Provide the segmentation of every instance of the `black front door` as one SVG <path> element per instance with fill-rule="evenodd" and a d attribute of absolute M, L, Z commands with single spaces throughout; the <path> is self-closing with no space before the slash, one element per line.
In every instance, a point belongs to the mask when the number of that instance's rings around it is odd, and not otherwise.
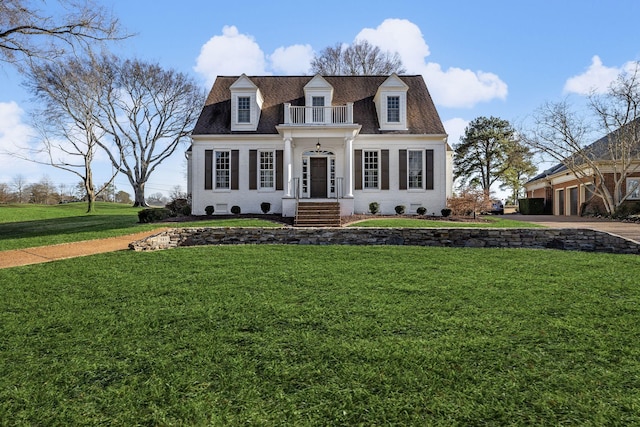
<path fill-rule="evenodd" d="M 327 198 L 327 158 L 316 158 L 312 157 L 310 160 L 310 172 L 311 176 L 310 197 L 313 198 Z"/>

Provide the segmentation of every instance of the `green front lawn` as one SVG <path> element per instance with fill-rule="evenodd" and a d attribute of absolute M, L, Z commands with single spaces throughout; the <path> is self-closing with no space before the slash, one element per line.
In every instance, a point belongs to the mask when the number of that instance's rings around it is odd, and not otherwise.
<path fill-rule="evenodd" d="M 417 218 L 396 218 L 390 217 L 374 218 L 352 223 L 347 226 L 351 227 L 373 227 L 392 228 L 396 227 L 417 228 L 486 228 L 533 228 L 544 227 L 539 225 L 521 221 L 491 216 L 483 216 L 482 221 L 474 222 L 470 222 L 437 220 Z"/>
<path fill-rule="evenodd" d="M 167 227 L 210 226 L 233 227 L 279 227 L 283 224 L 257 219 L 214 219 L 192 222 L 142 224 L 138 223 L 138 213 L 141 209 L 127 205 L 98 202 L 96 206 L 96 213 L 86 214 L 86 203 L 75 203 L 47 206 L 26 204 L 22 205 L 0 205 L 0 250 L 16 249 L 125 235 Z"/>
<path fill-rule="evenodd" d="M 550 251 L 403 247 L 245 245 L 186 248 L 157 252 L 137 253 L 128 251 L 0 270 L 0 425 L 418 425 L 640 425 L 640 317 L 639 256 Z"/>

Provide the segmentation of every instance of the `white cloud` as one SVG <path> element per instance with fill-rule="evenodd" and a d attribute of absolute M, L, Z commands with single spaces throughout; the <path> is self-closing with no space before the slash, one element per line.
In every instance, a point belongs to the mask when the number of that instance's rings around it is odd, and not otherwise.
<path fill-rule="evenodd" d="M 367 28 L 360 31 L 354 40 L 365 40 L 378 47 L 383 51 L 396 52 L 400 55 L 404 66 L 409 73 L 417 73 L 424 65 L 424 58 L 430 55 L 429 47 L 426 43 L 419 27 L 410 21 L 403 19 L 387 19 L 375 29 Z"/>
<path fill-rule="evenodd" d="M 564 87 L 565 92 L 587 95 L 594 91 L 598 93 L 604 93 L 619 73 L 619 69 L 612 67 L 605 67 L 598 55 L 592 57 L 591 64 L 584 73 L 572 77 L 567 80 Z"/>
<path fill-rule="evenodd" d="M 309 44 L 303 45 L 297 44 L 291 46 L 278 48 L 269 56 L 269 60 L 274 73 L 282 75 L 303 75 L 308 74 L 311 62 L 314 56 L 314 50 Z"/>
<path fill-rule="evenodd" d="M 27 125 L 22 122 L 22 118 L 24 111 L 19 107 L 17 103 L 13 102 L 0 102 L 0 148 L 4 151 L 14 151 L 17 147 L 26 145 L 32 133 L 32 129 Z"/>
<path fill-rule="evenodd" d="M 408 73 L 423 75 L 435 103 L 445 107 L 459 107 L 470 108 L 480 102 L 485 102 L 495 99 L 506 99 L 508 91 L 507 84 L 500 79 L 496 74 L 492 73 L 452 67 L 444 71 L 438 63 L 428 62 L 424 59 L 430 55 L 430 50 L 418 26 L 408 20 L 394 19 L 387 19 L 375 29 L 365 28 L 356 36 L 356 40 L 366 40 L 386 51 L 398 52 Z"/>
<path fill-rule="evenodd" d="M 0 182 L 8 183 L 14 175 L 21 174 L 25 175 L 31 173 L 37 169 L 37 164 L 22 160 L 8 153 L 20 153 L 24 154 L 24 149 L 28 147 L 34 133 L 33 129 L 22 121 L 24 112 L 17 103 L 13 102 L 0 102 L 0 164 L 2 164 L 0 171 Z"/>
<path fill-rule="evenodd" d="M 217 75 L 239 75 L 243 73 L 250 75 L 262 75 L 269 74 L 266 70 L 265 54 L 251 35 L 240 34 L 236 26 L 223 26 L 222 35 L 214 36 L 202 46 L 194 70 L 204 76 L 208 85 L 212 85 Z"/>
<path fill-rule="evenodd" d="M 469 123 L 470 122 L 461 118 L 455 118 L 444 121 L 443 124 L 448 135 L 448 142 L 451 147 L 453 147 L 460 142 L 460 137 L 464 135 L 465 130 Z"/>
<path fill-rule="evenodd" d="M 581 95 L 588 95 L 593 92 L 601 94 L 606 92 L 610 85 L 617 77 L 623 69 L 614 67 L 610 67 L 604 66 L 599 56 L 595 54 L 592 58 L 591 64 L 584 73 L 569 78 L 566 82 L 564 88 L 564 93 L 575 93 Z M 627 68 L 632 63 L 628 63 L 622 68 Z"/>
<path fill-rule="evenodd" d="M 479 71 L 475 72 L 470 70 L 453 67 L 444 71 L 439 64 L 429 63 L 424 68 L 422 73 L 428 86 L 432 96 L 437 104 L 446 107 L 459 107 L 470 108 L 481 102 L 486 102 L 495 99 L 506 99 L 508 91 L 507 85 L 496 74 Z"/>
<path fill-rule="evenodd" d="M 366 40 L 386 51 L 398 53 L 408 73 L 423 75 L 436 104 L 445 107 L 472 107 L 480 102 L 485 102 L 495 99 L 505 99 L 508 91 L 507 86 L 496 74 L 492 73 L 452 67 L 445 70 L 437 63 L 427 62 L 426 57 L 430 56 L 430 50 L 419 27 L 407 19 L 387 19 L 375 28 L 364 28 L 356 35 L 355 40 Z M 221 35 L 216 35 L 203 45 L 194 70 L 205 77 L 208 85 L 212 85 L 217 75 L 239 75 L 243 73 L 250 75 L 290 74 L 307 74 L 315 52 L 310 45 L 297 44 L 278 48 L 270 55 L 266 55 L 252 36 L 240 33 L 236 26 L 224 26 Z"/>

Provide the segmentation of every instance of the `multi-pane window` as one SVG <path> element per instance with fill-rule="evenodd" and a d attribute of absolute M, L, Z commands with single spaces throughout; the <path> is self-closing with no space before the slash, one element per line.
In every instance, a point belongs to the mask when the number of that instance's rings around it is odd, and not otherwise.
<path fill-rule="evenodd" d="M 419 150 L 408 150 L 408 188 L 411 189 L 423 188 L 423 151 Z"/>
<path fill-rule="evenodd" d="M 387 122 L 391 122 L 400 123 L 400 96 L 387 96 Z"/>
<path fill-rule="evenodd" d="M 366 149 L 363 153 L 363 167 L 364 179 L 363 181 L 365 190 L 366 189 L 378 188 L 379 162 L 378 151 L 366 151 Z"/>
<path fill-rule="evenodd" d="M 220 189 L 230 189 L 230 151 L 215 151 L 215 188 Z"/>
<path fill-rule="evenodd" d="M 260 188 L 274 188 L 274 177 L 275 173 L 274 168 L 274 151 L 260 151 L 259 154 L 259 170 Z"/>
<path fill-rule="evenodd" d="M 626 179 L 627 187 L 627 193 L 629 194 L 628 199 L 640 199 L 640 178 L 628 178 Z"/>
<path fill-rule="evenodd" d="M 309 189 L 309 173 L 308 175 L 309 167 L 309 160 L 308 156 L 303 158 L 302 171 L 302 193 L 307 194 Z"/>
<path fill-rule="evenodd" d="M 237 104 L 238 123 L 250 123 L 251 119 L 250 108 L 250 97 L 237 97 L 238 106 Z"/>
<path fill-rule="evenodd" d="M 335 158 L 330 158 L 330 193 L 335 195 L 336 189 L 336 175 L 335 170 L 336 172 L 336 167 Z"/>

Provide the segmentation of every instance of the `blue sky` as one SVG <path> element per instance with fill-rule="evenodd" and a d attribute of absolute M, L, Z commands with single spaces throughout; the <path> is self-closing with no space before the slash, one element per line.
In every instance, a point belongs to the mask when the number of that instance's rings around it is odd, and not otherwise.
<path fill-rule="evenodd" d="M 453 145 L 457 142 L 467 123 L 478 116 L 496 116 L 521 125 L 544 101 L 556 101 L 566 98 L 580 106 L 591 89 L 603 89 L 631 61 L 640 61 L 640 42 L 636 22 L 640 12 L 640 2 L 629 0 L 600 1 L 596 0 L 440 1 L 423 0 L 365 1 L 326 0 L 318 2 L 246 0 L 242 2 L 186 0 L 96 0 L 117 15 L 125 28 L 137 36 L 111 46 L 111 50 L 125 57 L 139 57 L 193 75 L 207 90 L 216 75 L 304 74 L 314 53 L 339 42 L 348 44 L 359 38 L 399 53 L 409 74 L 423 74 Z M 29 143 L 29 95 L 21 88 L 21 77 L 7 65 L 0 65 L 0 149 Z M 19 173 L 33 183 L 46 175 L 56 183 L 75 184 L 77 178 L 49 167 L 26 163 L 0 155 L 0 182 L 9 182 Z M 148 184 L 147 194 L 158 192 L 169 193 L 176 184 L 186 188 L 184 157 L 180 151 L 164 164 Z M 127 180 L 123 177 L 116 181 L 117 188 L 132 193 Z M 108 177 L 106 161 L 98 170 L 97 182 Z"/>

